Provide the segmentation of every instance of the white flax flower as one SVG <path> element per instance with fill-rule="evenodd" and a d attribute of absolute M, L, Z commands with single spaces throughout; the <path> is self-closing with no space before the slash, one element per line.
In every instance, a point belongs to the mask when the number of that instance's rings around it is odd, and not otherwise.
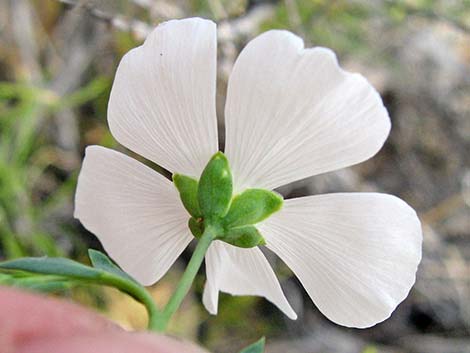
<path fill-rule="evenodd" d="M 225 109 L 225 155 L 232 171 L 234 196 L 250 188 L 272 190 L 298 180 L 350 166 L 369 159 L 380 150 L 390 131 L 390 120 L 379 95 L 362 75 L 342 71 L 332 50 L 318 47 L 305 50 L 302 39 L 287 31 L 273 29 L 255 38 L 240 53 L 229 79 Z M 371 326 L 388 318 L 399 303 L 405 299 L 413 284 L 421 255 L 422 236 L 420 223 L 414 210 L 397 197 L 378 193 L 332 193 L 284 200 L 281 210 L 255 225 L 265 240 L 265 246 L 279 256 L 296 275 L 319 310 L 332 321 L 345 326 L 362 328 Z M 218 150 L 216 107 L 216 25 L 211 21 L 195 18 L 169 21 L 156 27 L 142 45 L 126 54 L 118 67 L 108 106 L 108 123 L 113 136 L 125 147 L 172 172 L 198 179 L 210 159 Z M 188 226 L 188 214 L 173 183 L 149 167 L 121 153 L 99 146 L 87 147 L 77 187 L 75 216 L 99 238 L 108 254 L 127 272 L 144 285 L 153 284 L 163 276 L 194 237 Z M 219 291 L 237 295 L 252 295 L 265 297 L 292 319 L 296 318 L 269 263 L 258 246 L 241 248 L 216 239 L 211 244 L 205 257 L 207 279 L 203 296 L 204 305 L 212 315 L 217 312 Z"/>

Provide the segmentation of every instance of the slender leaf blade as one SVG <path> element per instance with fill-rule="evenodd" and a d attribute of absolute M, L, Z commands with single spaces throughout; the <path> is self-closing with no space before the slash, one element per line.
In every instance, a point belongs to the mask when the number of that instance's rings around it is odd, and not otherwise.
<path fill-rule="evenodd" d="M 93 249 L 89 249 L 88 254 L 91 262 L 94 268 L 113 274 L 126 280 L 132 281 L 136 283 L 138 282 L 125 272 L 118 267 L 108 256 L 101 252 Z"/>
<path fill-rule="evenodd" d="M 265 337 L 262 337 L 261 339 L 245 348 L 240 351 L 239 353 L 263 353 L 265 349 Z"/>
<path fill-rule="evenodd" d="M 0 263 L 0 269 L 5 270 L 15 270 L 36 273 L 63 276 L 74 278 L 95 280 L 101 278 L 103 271 L 89 267 L 71 260 L 63 258 L 52 258 L 46 257 L 34 258 L 31 257 L 27 258 L 22 258 Z"/>
<path fill-rule="evenodd" d="M 26 278 L 21 278 L 15 279 L 12 284 L 14 287 L 18 287 L 28 289 L 35 291 L 44 292 L 52 292 L 63 291 L 70 288 L 74 285 L 71 281 L 64 277 L 64 278 L 54 276 L 46 275 L 44 276 L 38 276 Z"/>

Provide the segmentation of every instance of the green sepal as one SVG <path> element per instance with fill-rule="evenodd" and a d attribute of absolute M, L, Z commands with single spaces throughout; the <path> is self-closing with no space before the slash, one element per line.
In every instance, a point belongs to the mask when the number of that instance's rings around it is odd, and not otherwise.
<path fill-rule="evenodd" d="M 261 339 L 245 348 L 240 351 L 239 353 L 263 353 L 265 350 L 265 339 L 263 336 Z"/>
<path fill-rule="evenodd" d="M 195 179 L 184 175 L 178 174 L 173 174 L 172 178 L 175 186 L 179 192 L 183 205 L 190 215 L 196 218 L 200 218 L 202 215 L 199 205 L 198 198 L 198 181 Z"/>
<path fill-rule="evenodd" d="M 195 238 L 199 239 L 202 235 L 204 231 L 204 227 L 203 220 L 200 218 L 197 219 L 193 217 L 191 217 L 188 222 L 188 225 L 191 231 Z"/>
<path fill-rule="evenodd" d="M 230 228 L 235 227 L 258 223 L 267 218 L 274 213 L 280 210 L 283 204 L 283 200 L 282 196 L 275 192 L 262 189 L 248 189 L 233 198 L 229 211 L 223 221 L 225 226 Z"/>
<path fill-rule="evenodd" d="M 97 250 L 89 249 L 88 254 L 91 262 L 94 268 L 99 269 L 118 276 L 124 279 L 132 281 L 136 283 L 138 282 L 125 272 L 118 267 L 110 258 L 103 253 Z"/>
<path fill-rule="evenodd" d="M 265 240 L 256 228 L 255 226 L 250 225 L 228 229 L 223 235 L 217 238 L 221 240 L 235 246 L 243 248 L 251 248 L 260 245 L 264 245 L 266 244 Z"/>
<path fill-rule="evenodd" d="M 231 172 L 229 166 L 228 160 L 222 152 L 217 152 L 211 159 L 203 171 L 199 181 L 198 194 L 198 200 L 201 212 L 205 219 L 208 218 L 210 219 L 224 216 L 228 211 L 232 197 L 233 185 Z"/>

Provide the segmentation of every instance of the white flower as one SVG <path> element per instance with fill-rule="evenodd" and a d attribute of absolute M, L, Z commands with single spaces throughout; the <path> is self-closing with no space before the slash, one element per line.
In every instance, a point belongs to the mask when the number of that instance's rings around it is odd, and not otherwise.
<path fill-rule="evenodd" d="M 273 189 L 300 179 L 350 166 L 368 159 L 381 148 L 389 133 L 390 120 L 378 94 L 362 75 L 345 72 L 341 69 L 333 52 L 324 48 L 304 49 L 302 40 L 290 32 L 275 30 L 259 35 L 245 47 L 236 62 L 229 81 L 225 109 L 226 140 L 225 153 L 231 165 L 236 193 L 250 187 Z M 369 327 L 387 318 L 408 293 L 415 280 L 416 270 L 421 258 L 422 237 L 420 223 L 413 209 L 395 196 L 376 193 L 343 193 L 312 196 L 285 200 L 283 209 L 257 226 L 267 241 L 266 247 L 275 252 L 294 272 L 322 313 L 337 324 L 353 327 Z M 174 173 L 180 173 L 198 178 L 210 158 L 218 149 L 216 110 L 216 25 L 211 21 L 199 19 L 168 21 L 155 29 L 142 45 L 126 54 L 118 67 L 109 102 L 108 121 L 113 136 L 124 146 Z M 169 180 L 145 165 L 121 153 L 97 146 L 87 148 L 77 187 L 75 216 L 92 232 L 96 234 L 111 257 L 126 271 L 143 284 L 150 285 L 161 278 L 193 238 L 187 225 L 189 216 L 182 204 L 176 189 Z M 215 240 L 206 254 L 207 280 L 202 301 L 211 313 L 217 313 L 219 291 L 240 295 L 264 296 L 294 320 L 296 315 L 286 299 L 272 269 L 259 248 L 243 249 Z"/>

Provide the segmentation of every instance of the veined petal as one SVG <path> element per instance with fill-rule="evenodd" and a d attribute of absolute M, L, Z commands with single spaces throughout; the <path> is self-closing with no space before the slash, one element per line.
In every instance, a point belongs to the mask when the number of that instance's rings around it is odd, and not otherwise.
<path fill-rule="evenodd" d="M 88 230 L 96 235 L 109 255 L 128 273 L 144 285 L 151 285 L 163 276 L 192 239 L 187 223 L 188 217 L 171 182 L 147 166 L 121 153 L 99 146 L 91 146 L 86 149 L 86 154 L 79 177 L 75 199 L 75 215 Z"/>
<path fill-rule="evenodd" d="M 421 258 L 422 235 L 420 222 L 414 210 L 403 201 L 391 195 L 372 193 L 338 193 L 286 200 L 283 209 L 268 219 L 260 228 L 266 239 L 267 247 L 274 251 L 291 268 L 321 312 L 331 320 L 344 326 L 362 328 L 369 327 L 388 318 L 399 303 L 405 299 L 415 281 L 416 270 Z"/>
<path fill-rule="evenodd" d="M 296 319 L 297 315 L 293 310 L 284 295 L 280 285 L 270 265 L 259 248 L 242 249 L 222 242 L 217 240 L 212 243 L 206 255 L 206 269 L 207 279 L 203 296 L 203 302 L 207 310 L 212 314 L 217 314 L 219 290 L 234 295 L 247 295 L 262 296 L 273 303 L 291 319 Z"/>
<path fill-rule="evenodd" d="M 160 25 L 148 36 L 143 45 L 128 52 L 123 58 L 118 67 L 108 106 L 108 118 L 110 129 L 114 137 L 122 144 L 135 152 L 173 172 L 198 177 L 211 156 L 218 150 L 216 110 L 215 105 L 216 83 L 216 25 L 211 21 L 193 18 L 182 20 L 171 20 Z"/>
<path fill-rule="evenodd" d="M 225 111 L 226 133 L 226 145 L 225 152 L 231 163 L 236 190 L 240 191 L 248 187 L 255 187 L 272 189 L 314 175 L 323 173 L 359 163 L 373 156 L 382 146 L 390 130 L 390 120 L 379 95 L 363 76 L 346 72 L 339 67 L 335 54 L 331 50 L 323 48 L 304 49 L 303 40 L 289 32 L 276 30 L 266 32 L 253 40 L 244 48 L 237 60 L 229 80 Z"/>

